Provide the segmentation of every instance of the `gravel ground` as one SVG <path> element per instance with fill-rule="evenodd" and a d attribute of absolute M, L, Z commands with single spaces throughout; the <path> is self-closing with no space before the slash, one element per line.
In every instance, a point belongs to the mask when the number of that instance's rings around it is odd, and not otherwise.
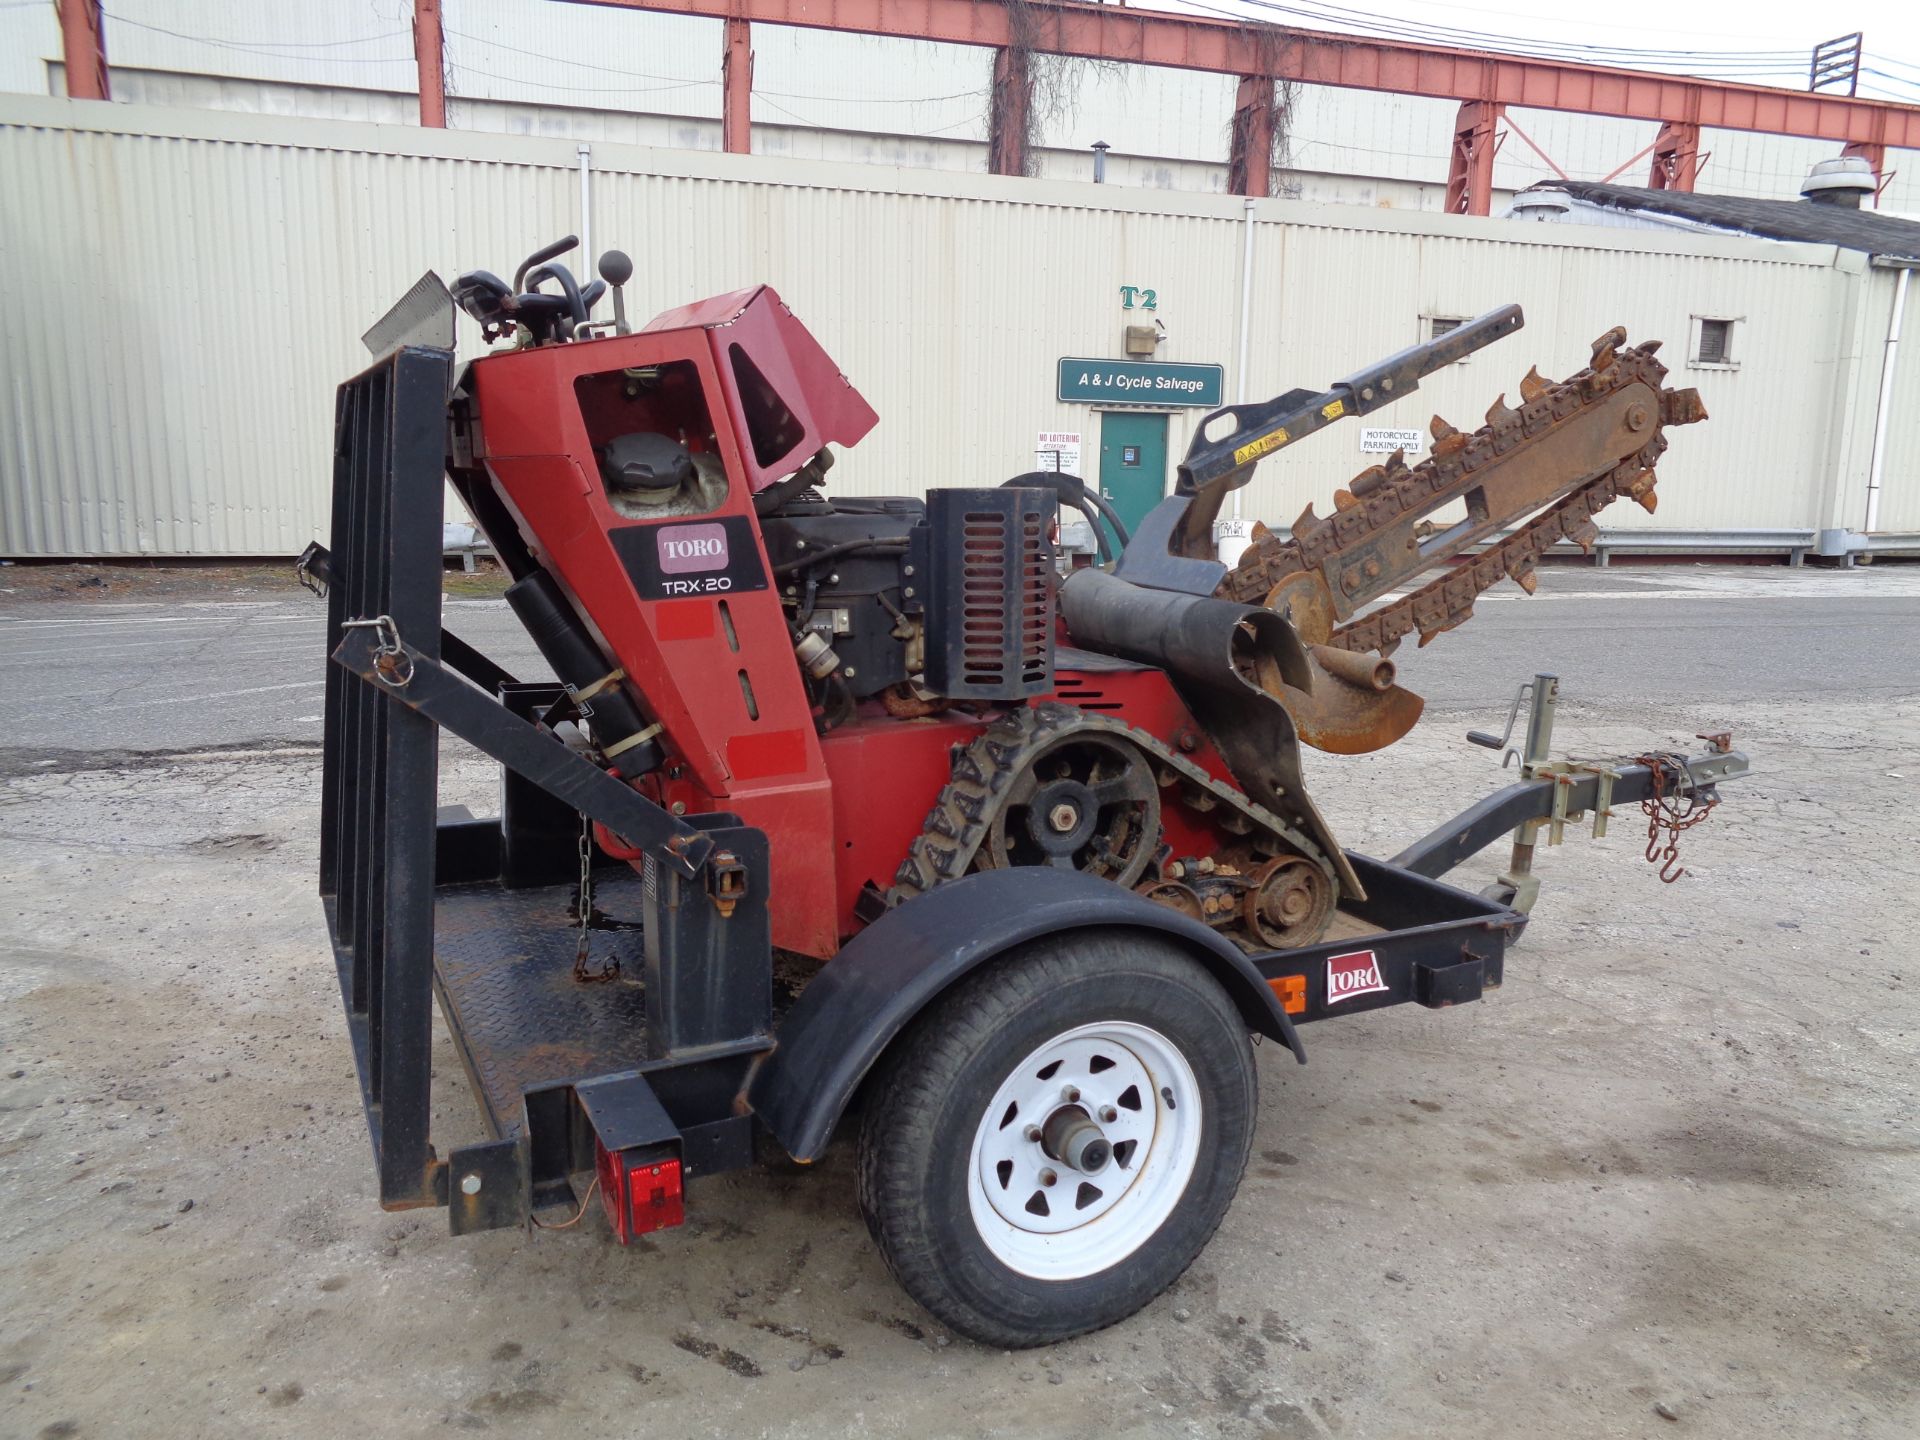
<path fill-rule="evenodd" d="M 473 1428 L 511 1435 L 1655 1436 L 1912 1436 L 1920 1431 L 1920 1136 L 1915 1130 L 1920 978 L 1912 817 L 1920 730 L 1920 603 L 1861 600 L 1854 626 L 1881 664 L 1858 692 L 1815 683 L 1838 601 L 1776 599 L 1686 690 L 1663 678 L 1585 690 L 1571 656 L 1560 738 L 1583 753 L 1633 752 L 1732 722 L 1759 769 L 1682 848 L 1692 875 L 1665 887 L 1643 861 L 1632 821 L 1543 857 L 1544 899 L 1500 993 L 1450 1013 L 1405 1007 L 1308 1029 L 1309 1067 L 1262 1049 L 1263 1106 L 1251 1168 L 1220 1234 L 1183 1281 L 1131 1322 L 1047 1351 L 1003 1354 L 945 1334 L 892 1285 L 858 1220 L 847 1145 L 805 1174 L 753 1170 L 691 1185 L 688 1226 L 621 1251 L 595 1215 L 573 1232 L 448 1238 L 440 1213 L 384 1214 L 373 1201 L 370 1157 L 314 888 L 317 758 L 304 735 L 263 736 L 240 750 L 131 754 L 110 737 L 59 747 L 9 731 L 0 777 L 0 1436 L 412 1437 Z M 1489 707 L 1438 700 L 1412 738 L 1373 758 L 1311 757 L 1309 775 L 1336 828 L 1354 847 L 1385 855 L 1497 781 L 1488 757 L 1457 740 Z M 1418 659 L 1431 673 L 1508 642 L 1507 671 L 1541 663 L 1493 610 Z M 1679 600 L 1586 635 L 1594 664 L 1660 630 L 1732 614 L 1723 598 L 1704 620 Z M 480 1138 L 457 1061 L 439 1040 L 441 1144 Z M 487 802 L 492 773 L 453 753 L 443 798 Z M 1582 602 L 1570 586 L 1551 623 L 1579 628 Z"/>

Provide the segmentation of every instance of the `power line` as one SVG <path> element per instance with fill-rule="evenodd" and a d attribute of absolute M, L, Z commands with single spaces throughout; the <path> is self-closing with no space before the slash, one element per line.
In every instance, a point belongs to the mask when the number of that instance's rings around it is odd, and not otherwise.
<path fill-rule="evenodd" d="M 301 42 L 272 40 L 262 41 L 244 41 L 223 39 L 180 32 L 122 16 L 102 9 L 102 15 L 116 23 L 187 41 L 228 48 L 265 50 L 270 47 L 286 49 L 321 49 L 338 48 L 409 36 L 410 30 L 397 30 L 374 35 L 333 41 Z M 45 0 L 33 0 L 34 4 Z"/>
<path fill-rule="evenodd" d="M 1801 78 L 1810 51 L 1792 50 L 1716 51 L 1630 47 L 1520 36 L 1490 36 L 1483 32 L 1418 21 L 1389 19 L 1318 0 L 1297 0 L 1292 5 L 1272 0 L 1241 0 L 1249 6 L 1312 22 L 1414 43 L 1439 44 L 1491 53 L 1529 55 L 1629 67 L 1675 70 L 1701 78 L 1751 80 Z M 1196 0 L 1184 0 L 1186 6 L 1245 23 L 1255 17 Z"/>

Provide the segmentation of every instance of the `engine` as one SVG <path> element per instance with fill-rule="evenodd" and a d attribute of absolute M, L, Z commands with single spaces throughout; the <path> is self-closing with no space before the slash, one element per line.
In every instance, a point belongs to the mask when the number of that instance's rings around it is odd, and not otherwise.
<path fill-rule="evenodd" d="M 1053 534 L 1057 504 L 1046 490 L 1002 486 L 995 489 L 938 488 L 922 499 L 906 497 L 846 497 L 830 499 L 809 488 L 761 517 L 761 530 L 802 666 L 819 691 L 828 724 L 845 723 L 855 702 L 878 696 L 895 716 L 934 712 L 950 701 L 1017 702 L 1049 691 L 1053 678 Z"/>

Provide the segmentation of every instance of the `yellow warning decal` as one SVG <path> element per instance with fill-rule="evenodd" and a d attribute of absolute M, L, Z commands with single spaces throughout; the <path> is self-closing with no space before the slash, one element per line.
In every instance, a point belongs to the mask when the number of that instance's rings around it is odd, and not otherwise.
<path fill-rule="evenodd" d="M 1324 418 L 1331 421 L 1340 417 L 1345 413 L 1343 400 L 1336 399 L 1322 407 L 1321 412 Z"/>
<path fill-rule="evenodd" d="M 1291 438 L 1286 429 L 1281 428 L 1234 450 L 1234 460 L 1236 465 L 1245 464 L 1287 444 Z"/>

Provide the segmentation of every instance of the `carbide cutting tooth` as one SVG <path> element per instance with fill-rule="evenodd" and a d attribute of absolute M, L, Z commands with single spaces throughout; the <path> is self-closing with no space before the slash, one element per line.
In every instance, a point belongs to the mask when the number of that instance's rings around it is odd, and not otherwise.
<path fill-rule="evenodd" d="M 1521 379 L 1519 387 L 1523 402 L 1529 403 L 1540 398 L 1551 390 L 1551 384 L 1540 376 L 1536 366 L 1530 368 L 1526 376 Z"/>
<path fill-rule="evenodd" d="M 1566 536 L 1579 545 L 1584 552 L 1591 553 L 1598 536 L 1598 530 L 1589 517 L 1570 518 L 1565 525 Z"/>
<path fill-rule="evenodd" d="M 1518 413 L 1505 403 L 1504 392 L 1493 401 L 1485 413 L 1484 420 L 1486 425 L 1496 427 L 1506 424 Z"/>
<path fill-rule="evenodd" d="M 1336 511 L 1344 511 L 1352 508 L 1359 504 L 1358 500 L 1349 490 L 1342 488 L 1335 491 L 1334 500 Z"/>
<path fill-rule="evenodd" d="M 1538 579 L 1532 557 L 1524 557 L 1515 560 L 1507 568 L 1507 575 L 1530 596 L 1537 591 Z"/>
<path fill-rule="evenodd" d="M 1454 427 L 1437 414 L 1431 417 L 1429 427 L 1431 438 L 1437 443 L 1459 433 Z"/>
<path fill-rule="evenodd" d="M 1398 448 L 1390 455 L 1385 463 L 1385 468 L 1391 477 L 1396 480 L 1411 470 L 1406 461 L 1404 448 Z"/>
<path fill-rule="evenodd" d="M 1385 466 L 1375 465 L 1361 472 L 1350 482 L 1349 489 L 1355 497 L 1364 497 L 1373 493 L 1384 485 L 1389 477 Z"/>
<path fill-rule="evenodd" d="M 1296 535 L 1319 522 L 1313 503 L 1308 502 L 1293 523 L 1291 529 Z"/>
<path fill-rule="evenodd" d="M 1615 326 L 1592 343 L 1590 369 L 1597 373 L 1610 368 L 1615 361 L 1618 350 L 1626 344 L 1626 332 L 1623 326 Z"/>
<path fill-rule="evenodd" d="M 1417 648 L 1424 648 L 1437 636 L 1460 625 L 1473 616 L 1473 607 L 1470 603 L 1461 611 L 1448 615 L 1442 623 L 1421 631 Z"/>

